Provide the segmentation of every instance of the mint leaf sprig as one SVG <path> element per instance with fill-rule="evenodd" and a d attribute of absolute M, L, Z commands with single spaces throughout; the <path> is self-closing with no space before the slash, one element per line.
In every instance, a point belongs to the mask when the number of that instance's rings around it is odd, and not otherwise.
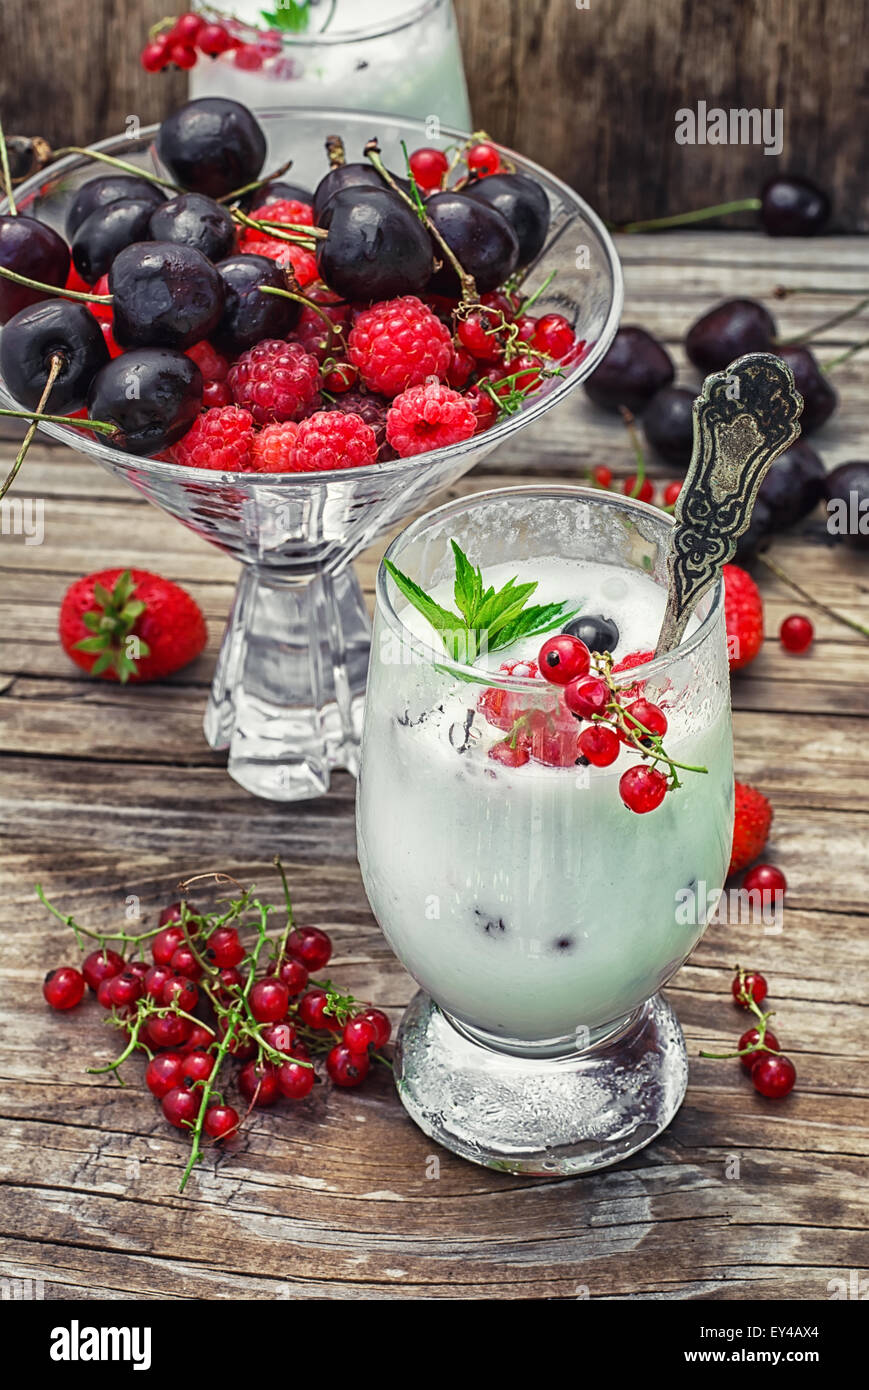
<path fill-rule="evenodd" d="M 384 560 L 384 566 L 404 597 L 423 615 L 439 635 L 449 656 L 461 664 L 472 665 L 481 651 L 495 651 L 510 646 L 521 638 L 539 635 L 565 624 L 578 610 L 567 611 L 567 601 L 525 607 L 538 586 L 537 581 L 518 583 L 514 576 L 497 591 L 491 586 L 485 587 L 480 568 L 473 566 L 457 542 L 451 539 L 456 569 L 454 596 L 458 613 L 443 607 L 389 560 Z"/>

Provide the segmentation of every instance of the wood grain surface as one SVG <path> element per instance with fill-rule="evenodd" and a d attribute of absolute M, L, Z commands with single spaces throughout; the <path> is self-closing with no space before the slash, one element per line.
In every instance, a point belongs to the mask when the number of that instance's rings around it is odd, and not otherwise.
<path fill-rule="evenodd" d="M 863 146 L 869 118 L 869 91 L 864 72 L 869 39 L 869 8 L 860 0 L 725 0 L 585 0 L 455 0 L 475 124 L 562 175 L 607 217 L 618 221 L 659 216 L 753 195 L 778 172 L 804 173 L 834 195 L 834 228 L 844 231 L 869 229 L 869 190 Z M 7 131 L 44 135 L 55 144 L 84 143 L 120 132 L 131 115 L 144 124 L 159 119 L 185 98 L 186 76 L 176 71 L 153 76 L 142 71 L 138 58 L 148 27 L 173 7 L 158 0 L 3 0 L 0 10 L 0 108 Z M 782 110 L 782 154 L 768 157 L 760 145 L 676 145 L 675 113 L 701 101 L 709 108 Z M 752 225 L 752 214 L 736 220 Z"/>
<path fill-rule="evenodd" d="M 0 1054 L 0 1278 L 42 1279 L 46 1298 L 369 1299 L 826 1299 L 830 1280 L 866 1265 L 868 1104 L 865 1070 L 869 853 L 866 738 L 869 643 L 816 613 L 817 641 L 805 659 L 784 654 L 774 636 L 782 617 L 805 606 L 776 581 L 763 580 L 768 641 L 752 667 L 732 680 L 737 775 L 762 787 L 776 808 L 768 857 L 786 872 L 789 888 L 781 936 L 730 924 L 711 928 L 668 990 L 686 1033 L 691 1063 L 687 1101 L 666 1134 L 643 1153 L 606 1172 L 568 1181 L 521 1179 L 479 1169 L 435 1148 L 406 1118 L 385 1072 L 354 1093 L 319 1087 L 311 1101 L 260 1113 L 233 1153 L 210 1152 L 181 1199 L 176 1190 L 186 1151 L 131 1067 L 127 1090 L 84 1072 L 116 1051 L 95 1004 L 68 1016 L 50 1016 L 39 991 L 43 971 L 74 956 L 69 936 L 35 901 L 34 881 L 88 925 L 120 923 L 130 893 L 150 924 L 184 874 L 218 866 L 275 894 L 274 852 L 287 862 L 300 916 L 335 936 L 334 979 L 399 1016 L 413 986 L 388 949 L 368 909 L 355 858 L 353 782 L 342 774 L 319 801 L 285 807 L 254 800 L 232 782 L 200 733 L 206 692 L 235 579 L 235 565 L 75 452 L 40 441 L 25 464 L 16 492 L 45 501 L 45 541 L 37 547 L 0 535 L 0 876 L 2 880 Z M 211 635 L 204 657 L 165 685 L 125 690 L 82 678 L 61 653 L 55 637 L 57 607 L 66 584 L 89 568 L 134 562 L 185 583 L 206 611 Z M 848 284 L 863 256 L 859 241 L 841 239 L 829 260 L 806 242 L 783 250 L 758 236 L 704 234 L 623 242 L 630 318 L 663 334 L 679 359 L 681 381 L 695 383 L 677 341 L 698 311 L 725 292 L 762 293 L 783 279 L 814 274 Z M 513 439 L 452 490 L 457 494 L 533 478 L 580 479 L 592 463 L 605 461 L 624 475 L 634 466 L 621 425 L 591 409 L 581 390 L 549 417 Z M 730 967 L 737 958 L 767 973 L 777 1035 L 798 1066 L 798 1088 L 783 1104 L 764 1102 L 730 1063 L 702 1060 L 697 1053 L 731 1046 L 745 1022 L 729 1001 Z M 773 552 L 819 598 L 869 623 L 867 560 L 828 543 L 820 516 Z M 866 452 L 868 360 L 857 356 L 841 370 L 842 408 L 813 440 L 829 465 Z M 787 332 L 820 321 L 839 300 L 790 300 L 776 310 Z M 862 336 L 858 321 L 823 339 L 822 359 Z M 377 556 L 369 552 L 358 567 L 370 598 Z"/>

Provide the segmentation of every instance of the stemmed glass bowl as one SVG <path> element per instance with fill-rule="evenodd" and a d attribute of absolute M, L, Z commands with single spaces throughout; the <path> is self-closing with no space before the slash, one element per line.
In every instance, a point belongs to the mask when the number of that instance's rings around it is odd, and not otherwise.
<path fill-rule="evenodd" d="M 679 648 L 615 677 L 626 688 L 640 687 L 667 712 L 667 755 L 692 768 L 654 811 L 636 815 L 619 798 L 619 777 L 639 756 L 625 747 L 611 767 L 590 767 L 576 760 L 578 726 L 565 711 L 561 689 L 532 676 L 501 672 L 495 652 L 473 666 L 458 664 L 380 566 L 357 805 L 358 851 L 368 898 L 390 946 L 421 987 L 401 1025 L 395 1074 L 403 1104 L 426 1133 L 468 1159 L 517 1172 L 568 1174 L 605 1166 L 641 1148 L 664 1128 L 680 1105 L 688 1078 L 685 1045 L 675 1016 L 658 992 L 695 947 L 725 879 L 732 839 L 733 787 L 729 685 L 721 585 L 703 600 Z M 566 590 L 539 596 L 582 602 L 577 587 L 608 596 L 623 634 L 633 627 L 632 651 L 654 651 L 667 590 L 666 550 L 673 519 L 643 503 L 581 487 L 529 487 L 488 492 L 447 504 L 412 523 L 390 546 L 386 557 L 429 593 L 454 575 L 453 539 L 487 578 L 495 565 L 521 582 L 562 571 Z M 518 766 L 493 757 L 521 729 L 542 728 L 546 717 L 574 732 L 567 756 L 543 742 Z"/>
<path fill-rule="evenodd" d="M 585 356 L 496 426 L 456 447 L 356 469 L 305 474 L 246 474 L 195 469 L 123 453 L 64 425 L 44 424 L 45 432 L 89 456 L 195 532 L 241 562 L 241 576 L 226 629 L 204 721 L 206 739 L 214 749 L 228 749 L 230 775 L 253 794 L 288 802 L 324 794 L 336 766 L 356 772 L 370 637 L 367 609 L 351 563 L 359 552 L 452 483 L 509 436 L 544 415 L 595 369 L 616 331 L 622 303 L 622 276 L 614 246 L 598 217 L 575 192 L 531 162 L 507 150 L 516 169 L 540 181 L 551 203 L 550 235 L 524 282 L 530 294 L 555 271 L 534 312 L 562 312 L 589 346 Z M 348 159 L 359 159 L 367 139 L 377 135 L 387 167 L 404 169 L 403 141 L 409 150 L 429 142 L 424 123 L 391 115 L 280 107 L 256 112 L 268 141 L 265 172 L 293 157 L 292 180 L 313 189 L 326 170 L 325 139 L 336 133 L 344 138 Z M 18 188 L 19 208 L 62 229 L 67 204 L 82 182 L 107 172 L 104 162 L 74 155 L 54 163 Z M 153 146 L 157 126 L 101 142 L 95 149 L 162 174 Z M 468 136 L 444 128 L 442 139 L 462 142 Z M 15 404 L 0 379 L 0 397 L 7 406 Z"/>

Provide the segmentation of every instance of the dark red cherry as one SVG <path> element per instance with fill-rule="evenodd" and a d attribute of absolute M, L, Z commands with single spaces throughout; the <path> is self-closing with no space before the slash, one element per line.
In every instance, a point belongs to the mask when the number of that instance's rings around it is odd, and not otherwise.
<path fill-rule="evenodd" d="M 328 237 L 318 243 L 317 261 L 321 276 L 329 286 L 344 298 L 363 301 L 383 300 L 398 296 L 421 293 L 430 280 L 434 259 L 431 237 L 418 218 L 398 196 L 385 187 L 351 187 L 336 193 L 328 205 Z"/>
<path fill-rule="evenodd" d="M 156 142 L 157 153 L 177 185 L 217 199 L 255 180 L 260 172 L 265 158 L 266 140 L 262 130 L 252 113 L 239 102 L 220 97 L 206 97 L 188 102 L 165 119 L 158 132 Z"/>
<path fill-rule="evenodd" d="M 116 447 L 136 455 L 154 455 L 179 440 L 188 430 L 201 409 L 202 377 L 199 368 L 186 354 L 162 348 L 135 348 L 112 360 L 97 373 L 88 392 L 88 414 L 91 419 L 110 422 L 116 426 L 116 433 L 107 440 Z"/>
<path fill-rule="evenodd" d="M 620 328 L 605 356 L 585 384 L 585 389 L 591 400 L 602 409 L 617 413 L 623 405 L 635 414 L 643 411 L 654 395 L 673 381 L 674 369 L 672 361 L 664 346 L 641 327 L 629 325 Z"/>
<path fill-rule="evenodd" d="M 819 232 L 827 223 L 831 210 L 830 198 L 810 180 L 797 176 L 777 176 L 768 181 L 761 193 L 760 219 L 767 233 L 773 236 L 806 236 Z"/>
<path fill-rule="evenodd" d="M 130 200 L 150 202 L 154 208 L 166 199 L 166 194 L 149 179 L 132 175 L 118 174 L 98 176 L 83 184 L 73 198 L 67 211 L 65 225 L 67 236 L 72 238 L 87 218 L 95 211 L 117 201 Z"/>
<path fill-rule="evenodd" d="M 693 406 L 696 392 L 680 387 L 668 386 L 657 392 L 643 413 L 642 424 L 646 438 L 660 456 L 675 467 L 687 470 L 693 447 Z"/>
<path fill-rule="evenodd" d="M 758 555 L 767 548 L 771 542 L 773 531 L 771 509 L 759 495 L 752 511 L 749 527 L 738 539 L 733 562 L 743 568 L 751 569 L 756 562 Z"/>
<path fill-rule="evenodd" d="M 838 396 L 828 377 L 820 368 L 812 352 L 804 346 L 786 346 L 779 349 L 778 354 L 790 366 L 794 376 L 796 387 L 803 399 L 803 410 L 799 420 L 802 435 L 813 432 L 826 422 L 835 410 L 838 402 Z"/>
<path fill-rule="evenodd" d="M 163 346 L 183 350 L 211 336 L 220 322 L 224 307 L 225 285 L 218 271 L 203 254 L 190 246 L 146 241 L 129 246 L 118 254 L 109 272 L 109 287 L 113 297 L 113 333 L 118 344 L 125 348 L 137 346 Z"/>
<path fill-rule="evenodd" d="M 36 219 L 22 215 L 2 215 L 0 219 L 0 266 L 43 284 L 61 287 L 66 284 L 70 266 L 70 251 L 65 241 L 50 227 Z M 50 297 L 43 291 L 30 289 L 0 276 L 0 323 L 5 323 L 22 309 Z"/>
<path fill-rule="evenodd" d="M 427 214 L 466 272 L 473 276 L 479 293 L 483 294 L 501 285 L 518 268 L 520 252 L 518 236 L 512 225 L 495 206 L 467 194 L 446 191 L 434 194 L 426 202 Z M 445 261 L 429 282 L 429 290 L 434 293 L 455 297 L 461 292 L 457 277 L 449 262 Z"/>
<path fill-rule="evenodd" d="M 53 356 L 58 355 L 64 362 L 44 408 L 50 413 L 65 414 L 81 409 L 85 404 L 89 387 L 95 375 L 110 359 L 100 324 L 84 303 L 59 298 L 42 302 L 23 309 L 7 323 L 0 339 L 0 371 L 11 394 L 27 409 L 35 410 L 38 406 L 50 372 Z"/>
<path fill-rule="evenodd" d="M 847 544 L 858 550 L 869 550 L 869 461 L 850 461 L 840 465 L 826 477 L 826 494 L 828 501 L 828 529 Z"/>
<path fill-rule="evenodd" d="M 826 470 L 818 454 L 805 441 L 797 440 L 772 464 L 761 485 L 756 505 L 763 503 L 769 510 L 769 525 L 771 530 L 782 530 L 801 520 L 812 511 L 824 495 L 826 479 Z"/>
<path fill-rule="evenodd" d="M 301 305 L 283 296 L 261 293 L 264 286 L 285 290 L 289 287 L 284 272 L 270 259 L 264 256 L 239 254 L 219 262 L 216 267 L 224 285 L 225 298 L 223 313 L 211 340 L 222 353 L 230 356 L 239 354 L 263 339 L 284 339 L 295 325 L 301 312 Z"/>
<path fill-rule="evenodd" d="M 483 201 L 496 209 L 510 223 L 519 241 L 519 266 L 527 265 L 541 250 L 545 242 L 550 220 L 549 200 L 542 186 L 535 180 L 523 174 L 500 172 L 472 182 L 463 189 L 464 195 Z"/>
<path fill-rule="evenodd" d="M 146 241 L 150 238 L 149 223 L 154 208 L 151 202 L 143 200 L 124 199 L 96 209 L 79 227 L 72 241 L 72 259 L 76 269 L 83 280 L 92 285 L 103 275 L 107 274 L 120 251 L 136 242 Z"/>
<path fill-rule="evenodd" d="M 688 332 L 685 345 L 688 357 L 704 375 L 721 370 L 745 354 L 756 352 L 770 352 L 775 350 L 776 324 L 767 309 L 756 300 L 737 298 L 723 302 L 697 320 Z"/>
<path fill-rule="evenodd" d="M 382 190 L 390 187 L 373 166 L 367 162 L 352 162 L 333 167 L 324 175 L 314 192 L 308 199 L 312 202 L 315 224 L 324 227 L 329 226 L 330 214 L 327 210 L 338 193 L 351 189 L 374 188 Z M 407 180 L 394 174 L 392 176 L 405 193 L 409 191 L 410 186 Z"/>
<path fill-rule="evenodd" d="M 149 239 L 192 247 L 213 262 L 228 256 L 236 245 L 236 225 L 227 209 L 213 199 L 198 193 L 185 193 L 169 200 L 155 209 L 150 218 Z"/>

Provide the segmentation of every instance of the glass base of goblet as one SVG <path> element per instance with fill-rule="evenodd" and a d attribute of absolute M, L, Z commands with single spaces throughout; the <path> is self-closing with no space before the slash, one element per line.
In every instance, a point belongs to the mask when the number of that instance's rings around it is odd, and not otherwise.
<path fill-rule="evenodd" d="M 540 1176 L 570 1176 L 606 1167 L 637 1152 L 660 1134 L 679 1110 L 687 1085 L 687 1054 L 681 1028 L 670 1006 L 657 994 L 640 1007 L 618 1030 L 591 1047 L 556 1057 L 519 1056 L 479 1044 L 458 1028 L 424 991 L 418 992 L 407 1008 L 398 1036 L 394 1071 L 400 1098 L 409 1115 L 426 1134 L 451 1151 L 475 1163 L 513 1173 Z"/>

